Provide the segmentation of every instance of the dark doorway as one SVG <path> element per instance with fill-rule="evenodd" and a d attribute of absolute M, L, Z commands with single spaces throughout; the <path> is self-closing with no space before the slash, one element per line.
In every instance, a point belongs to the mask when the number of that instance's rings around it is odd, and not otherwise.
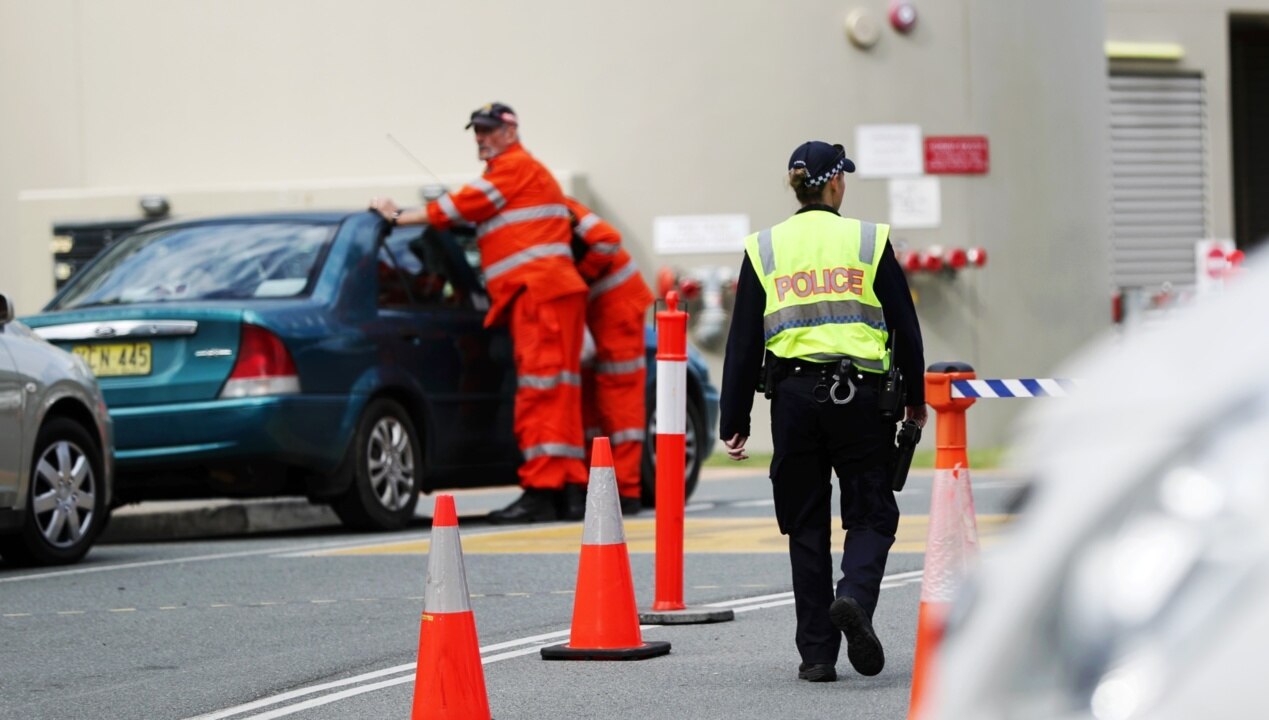
<path fill-rule="evenodd" d="M 1230 85 L 1235 227 L 1235 242 L 1239 248 L 1248 249 L 1269 241 L 1269 16 L 1232 15 L 1230 22 Z"/>

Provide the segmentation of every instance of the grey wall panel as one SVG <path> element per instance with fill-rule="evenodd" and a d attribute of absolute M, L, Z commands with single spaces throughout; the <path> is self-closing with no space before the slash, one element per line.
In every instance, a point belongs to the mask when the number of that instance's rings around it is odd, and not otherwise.
<path fill-rule="evenodd" d="M 1118 73 L 1109 77 L 1109 141 L 1111 165 L 1111 253 L 1114 283 L 1121 287 L 1185 286 L 1193 284 L 1195 272 L 1194 242 L 1207 236 L 1208 199 L 1206 193 L 1207 155 L 1204 140 L 1206 106 L 1202 76 Z"/>

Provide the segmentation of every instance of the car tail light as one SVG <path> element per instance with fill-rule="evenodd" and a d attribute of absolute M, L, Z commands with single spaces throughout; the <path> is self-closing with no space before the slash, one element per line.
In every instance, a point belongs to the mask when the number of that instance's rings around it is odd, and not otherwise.
<path fill-rule="evenodd" d="M 283 343 L 275 334 L 261 327 L 244 323 L 241 327 L 241 336 L 236 363 L 220 394 L 221 399 L 251 397 L 300 393 L 298 374 L 292 358 Z"/>

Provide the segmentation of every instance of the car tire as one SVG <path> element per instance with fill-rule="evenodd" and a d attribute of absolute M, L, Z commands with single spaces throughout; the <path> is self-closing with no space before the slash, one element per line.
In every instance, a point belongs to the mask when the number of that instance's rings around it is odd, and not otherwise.
<path fill-rule="evenodd" d="M 705 431 L 704 412 L 696 398 L 688 394 L 685 430 L 686 460 L 685 469 L 685 500 L 691 497 L 698 483 L 700 472 L 704 459 L 701 453 L 701 446 Z M 642 502 L 645 507 L 654 507 L 656 494 L 655 450 L 656 438 L 656 413 L 655 398 L 650 398 L 647 402 L 649 410 L 648 415 L 647 432 L 644 444 L 642 468 Z"/>
<path fill-rule="evenodd" d="M 408 414 L 401 405 L 391 399 L 379 398 L 371 401 L 362 414 L 350 449 L 353 475 L 348 489 L 330 504 L 345 526 L 357 530 L 382 531 L 402 529 L 410 523 L 419 498 L 422 468 L 422 453 L 416 430 Z"/>
<path fill-rule="evenodd" d="M 78 422 L 54 416 L 41 427 L 36 439 L 24 522 L 20 532 L 0 538 L 0 555 L 17 564 L 53 565 L 73 563 L 83 558 L 104 528 L 109 515 L 102 451 L 89 433 Z"/>

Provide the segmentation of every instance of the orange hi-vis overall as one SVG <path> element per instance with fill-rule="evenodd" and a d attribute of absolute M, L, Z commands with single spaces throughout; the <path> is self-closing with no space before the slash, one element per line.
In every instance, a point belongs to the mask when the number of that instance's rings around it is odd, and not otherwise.
<path fill-rule="evenodd" d="M 588 435 L 606 435 L 610 440 L 620 496 L 640 497 L 642 453 L 646 430 L 645 390 L 646 366 L 644 327 L 646 312 L 654 297 L 630 256 L 621 246 L 621 237 L 618 231 L 576 200 L 566 197 L 566 202 L 578 221 L 574 232 L 586 250 L 577 262 L 578 271 L 589 286 L 586 322 L 597 348 L 592 380 L 587 367 L 583 396 L 583 416 Z"/>
<path fill-rule="evenodd" d="M 570 219 L 562 190 L 549 171 L 517 143 L 489 161 L 482 178 L 427 204 L 428 222 L 442 230 L 458 222 L 475 222 L 482 266 L 491 303 L 484 325 L 509 324 L 517 375 L 514 429 L 524 460 L 519 471 L 522 488 L 561 489 L 566 482 L 586 483 L 587 477 L 581 407 L 580 355 L 582 351 L 587 287 L 575 268 L 570 247 Z"/>

